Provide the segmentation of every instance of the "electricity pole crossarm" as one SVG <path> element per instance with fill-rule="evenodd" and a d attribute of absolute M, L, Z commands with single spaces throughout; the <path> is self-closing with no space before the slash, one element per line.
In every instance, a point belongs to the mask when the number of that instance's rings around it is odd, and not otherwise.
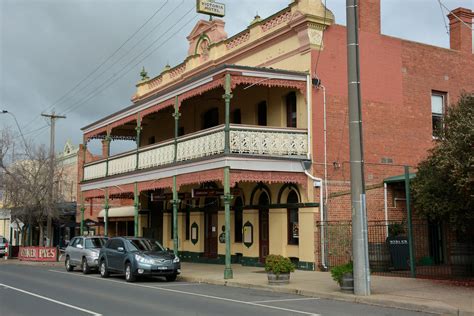
<path fill-rule="evenodd" d="M 53 203 L 54 193 L 53 195 L 54 185 L 54 168 L 55 146 L 55 123 L 56 119 L 65 119 L 67 116 L 56 115 L 54 111 L 50 114 L 46 114 L 42 113 L 41 116 L 49 118 L 51 122 L 50 127 L 50 170 L 50 192 L 49 196 L 50 200 L 50 205 L 54 209 Z M 52 219 L 51 214 L 53 213 L 53 209 L 48 212 L 47 221 L 47 242 L 46 246 L 51 246 L 52 234 Z"/>

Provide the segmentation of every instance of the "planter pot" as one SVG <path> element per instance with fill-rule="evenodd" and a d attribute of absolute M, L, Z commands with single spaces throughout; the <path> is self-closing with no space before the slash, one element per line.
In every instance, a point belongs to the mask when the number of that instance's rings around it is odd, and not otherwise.
<path fill-rule="evenodd" d="M 277 285 L 284 284 L 288 284 L 290 279 L 290 273 L 281 273 L 277 275 L 272 272 L 267 272 L 268 281 L 270 285 Z"/>
<path fill-rule="evenodd" d="M 342 291 L 353 292 L 354 288 L 354 284 L 353 275 L 352 273 L 344 273 L 342 279 L 340 286 L 340 287 Z"/>

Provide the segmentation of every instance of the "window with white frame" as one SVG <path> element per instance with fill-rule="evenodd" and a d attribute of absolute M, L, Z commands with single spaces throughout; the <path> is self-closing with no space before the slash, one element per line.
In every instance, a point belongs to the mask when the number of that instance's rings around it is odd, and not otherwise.
<path fill-rule="evenodd" d="M 441 92 L 432 92 L 431 98 L 432 120 L 432 136 L 436 138 L 440 136 L 443 128 L 443 117 L 445 108 L 446 100 L 446 94 Z"/>

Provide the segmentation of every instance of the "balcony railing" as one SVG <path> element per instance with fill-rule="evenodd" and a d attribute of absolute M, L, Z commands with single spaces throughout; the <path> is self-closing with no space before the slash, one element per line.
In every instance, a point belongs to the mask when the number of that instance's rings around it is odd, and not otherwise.
<path fill-rule="evenodd" d="M 308 146 L 307 141 L 307 129 L 262 127 L 239 125 L 231 125 L 230 130 L 230 154 L 285 158 L 292 159 L 301 159 L 306 155 Z M 175 149 L 174 139 L 141 148 L 137 150 L 110 157 L 100 161 L 86 164 L 84 168 L 84 180 L 89 180 L 155 167 L 170 165 L 174 163 Z M 224 153 L 225 145 L 225 138 L 224 125 L 183 136 L 177 139 L 176 163 L 213 156 Z"/>

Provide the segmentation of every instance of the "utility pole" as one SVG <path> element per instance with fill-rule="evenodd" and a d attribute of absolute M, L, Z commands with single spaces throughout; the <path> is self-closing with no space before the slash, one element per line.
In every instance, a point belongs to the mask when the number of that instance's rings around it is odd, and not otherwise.
<path fill-rule="evenodd" d="M 54 188 L 54 168 L 55 146 L 55 123 L 56 119 L 67 118 L 64 116 L 56 115 L 54 111 L 50 114 L 46 114 L 42 113 L 41 116 L 49 118 L 51 122 L 50 125 L 50 182 L 51 180 L 50 187 L 50 207 L 53 207 L 53 200 L 54 196 L 53 192 Z M 47 240 L 47 246 L 51 246 L 52 241 L 51 240 L 53 236 L 52 231 L 52 221 L 51 214 L 53 210 L 51 209 L 47 217 L 47 234 L 46 232 Z"/>
<path fill-rule="evenodd" d="M 359 50 L 358 27 L 358 0 L 346 0 L 347 32 L 347 52 L 348 86 L 349 126 L 350 152 L 351 192 L 352 210 L 352 240 L 353 262 L 354 290 L 355 295 L 367 296 L 370 295 L 370 277 L 368 255 L 367 220 L 364 172 L 363 142 L 362 138 L 363 134 L 362 127 L 360 83 Z"/>

